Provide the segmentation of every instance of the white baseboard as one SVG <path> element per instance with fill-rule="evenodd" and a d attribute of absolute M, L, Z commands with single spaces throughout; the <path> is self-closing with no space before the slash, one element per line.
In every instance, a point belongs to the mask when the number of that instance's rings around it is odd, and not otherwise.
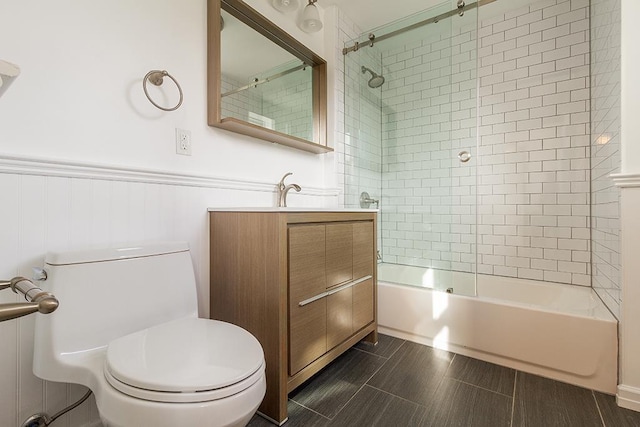
<path fill-rule="evenodd" d="M 616 398 L 617 403 L 620 407 L 640 412 L 640 388 L 633 387 L 620 384 L 618 386 Z"/>

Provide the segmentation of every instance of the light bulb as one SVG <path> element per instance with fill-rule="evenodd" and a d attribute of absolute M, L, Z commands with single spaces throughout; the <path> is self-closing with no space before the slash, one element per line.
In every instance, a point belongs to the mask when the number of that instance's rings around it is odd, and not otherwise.
<path fill-rule="evenodd" d="M 272 5 L 275 9 L 280 11 L 283 12 L 288 12 L 297 10 L 298 6 L 298 0 L 272 0 Z"/>
<path fill-rule="evenodd" d="M 309 3 L 305 7 L 302 16 L 302 20 L 300 24 L 300 28 L 307 33 L 311 33 L 319 31 L 322 29 L 323 25 L 320 19 L 319 12 L 317 8 L 314 4 L 316 0 L 309 0 Z"/>

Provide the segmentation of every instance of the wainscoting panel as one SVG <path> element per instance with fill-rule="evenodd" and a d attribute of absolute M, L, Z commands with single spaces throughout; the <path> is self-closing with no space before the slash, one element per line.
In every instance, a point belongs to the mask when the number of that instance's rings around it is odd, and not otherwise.
<path fill-rule="evenodd" d="M 42 266 L 46 252 L 159 240 L 180 240 L 189 242 L 197 282 L 200 316 L 208 317 L 209 281 L 208 262 L 209 258 L 207 208 L 226 206 L 273 206 L 275 199 L 275 183 L 255 183 L 208 177 L 186 176 L 157 172 L 126 170 L 104 166 L 85 166 L 29 159 L 8 159 L 0 157 L 0 193 L 2 197 L 0 245 L 0 277 L 8 279 L 17 275 L 32 277 L 31 268 Z M 0 339 L 3 344 L 0 359 L 0 426 L 19 426 L 30 414 L 45 411 L 51 415 L 80 398 L 86 390 L 81 386 L 41 381 L 31 373 L 35 314 L 23 318 L 0 323 Z M 303 184 L 303 192 L 290 195 L 290 204 L 298 206 L 331 206 L 337 203 L 337 190 L 305 189 Z M 55 422 L 58 427 L 100 425 L 94 399 L 90 400 Z M 7 289 L 0 293 L 0 303 L 17 302 L 19 297 Z"/>

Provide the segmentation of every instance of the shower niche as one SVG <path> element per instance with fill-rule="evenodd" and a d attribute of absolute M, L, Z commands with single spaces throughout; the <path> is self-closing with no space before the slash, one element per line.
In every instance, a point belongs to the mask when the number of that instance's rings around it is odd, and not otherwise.
<path fill-rule="evenodd" d="M 326 144 L 326 62 L 320 57 L 240 0 L 208 0 L 208 125 L 318 154 L 333 150 Z"/>

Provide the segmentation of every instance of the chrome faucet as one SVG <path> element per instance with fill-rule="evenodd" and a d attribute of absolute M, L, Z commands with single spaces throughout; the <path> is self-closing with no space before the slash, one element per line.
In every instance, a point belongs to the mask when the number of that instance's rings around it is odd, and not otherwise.
<path fill-rule="evenodd" d="M 362 192 L 360 196 L 360 204 L 361 208 L 365 209 L 369 209 L 371 204 L 375 204 L 375 208 L 378 209 L 379 207 L 379 201 L 380 200 L 371 198 L 368 192 Z"/>
<path fill-rule="evenodd" d="M 293 188 L 297 192 L 301 192 L 301 188 L 298 184 L 293 184 L 285 185 L 284 181 L 285 181 L 286 177 L 294 173 L 286 173 L 282 178 L 278 184 L 277 187 L 278 207 L 287 207 L 286 199 L 288 191 Z"/>

